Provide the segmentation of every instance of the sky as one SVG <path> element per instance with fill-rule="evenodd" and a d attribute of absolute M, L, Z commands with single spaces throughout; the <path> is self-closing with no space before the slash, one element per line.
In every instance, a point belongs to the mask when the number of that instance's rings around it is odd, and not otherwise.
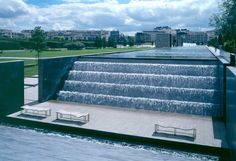
<path fill-rule="evenodd" d="M 24 29 L 32 29 L 36 26 L 40 26 L 45 30 L 74 30 L 94 29 L 115 30 L 132 35 L 132 33 L 145 30 L 151 30 L 157 26 L 169 26 L 173 28 L 186 28 L 195 31 L 204 31 L 212 29 L 209 25 L 209 18 L 214 14 L 218 12 L 218 4 L 221 0 L 0 0 L 0 28 L 6 29 L 10 29 L 14 31 L 20 31 Z"/>

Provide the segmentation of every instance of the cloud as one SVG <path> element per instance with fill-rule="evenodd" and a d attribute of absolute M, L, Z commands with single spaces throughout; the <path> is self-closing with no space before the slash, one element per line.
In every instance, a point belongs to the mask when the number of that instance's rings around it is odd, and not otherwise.
<path fill-rule="evenodd" d="M 96 3 L 118 3 L 118 1 L 116 0 L 62 0 L 63 2 L 70 3 L 83 3 L 87 4 Z"/>
<path fill-rule="evenodd" d="M 13 18 L 28 14 L 30 13 L 30 9 L 28 7 L 24 2 L 25 1 L 19 0 L 0 0 L 0 18 Z"/>
<path fill-rule="evenodd" d="M 212 14 L 216 12 L 218 6 L 216 0 L 204 0 L 206 1 L 198 0 L 134 0 L 126 1 L 129 3 L 119 3 L 122 1 L 114 0 L 62 0 L 61 3 L 56 4 L 43 7 L 30 5 L 26 1 L 20 0 L 0 0 L 1 5 L 0 8 L 0 26 L 17 30 L 33 28 L 35 26 L 42 26 L 45 30 L 84 29 L 118 29 L 123 32 L 128 32 L 130 33 L 135 31 L 150 30 L 159 25 L 168 25 L 174 28 L 181 27 L 196 30 L 200 30 L 208 28 L 209 18 Z"/>

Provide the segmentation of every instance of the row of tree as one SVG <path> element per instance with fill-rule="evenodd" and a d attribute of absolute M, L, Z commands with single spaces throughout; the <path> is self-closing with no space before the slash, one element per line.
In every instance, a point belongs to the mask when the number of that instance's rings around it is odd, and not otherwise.
<path fill-rule="evenodd" d="M 35 28 L 32 33 L 32 38 L 30 39 L 14 39 L 0 38 L 0 50 L 8 50 L 29 49 L 35 49 L 36 51 L 41 50 L 46 50 L 49 48 L 53 49 L 62 48 L 66 48 L 69 50 L 79 50 L 85 48 L 101 48 L 112 47 L 116 49 L 117 45 L 121 45 L 128 46 L 126 45 L 133 46 L 134 44 L 134 37 L 128 36 L 129 37 L 122 36 L 117 40 L 111 38 L 110 36 L 108 40 L 105 39 L 107 38 L 96 37 L 96 41 L 74 41 L 66 40 L 61 37 L 56 37 L 55 39 L 51 40 L 46 40 L 46 36 L 45 32 L 40 28 L 42 27 L 35 27 Z"/>
<path fill-rule="evenodd" d="M 227 51 L 236 53 L 236 0 L 223 0 L 219 7 L 220 11 L 218 14 L 213 15 L 212 19 L 211 20 L 211 25 L 212 25 L 216 28 L 216 32 L 218 36 L 218 38 L 214 40 L 212 40 L 212 43 L 216 45 L 214 46 L 218 46 L 221 47 Z"/>
<path fill-rule="evenodd" d="M 98 37 L 97 37 L 95 41 L 95 45 L 97 48 L 101 48 L 112 47 L 116 48 L 117 45 L 121 45 L 125 46 L 129 45 L 130 46 L 134 46 L 135 44 L 134 37 L 128 36 L 127 38 L 123 36 L 122 36 L 118 39 L 120 40 L 114 40 L 114 39 L 110 37 L 109 36 L 108 41 L 103 37 L 104 38 Z"/>

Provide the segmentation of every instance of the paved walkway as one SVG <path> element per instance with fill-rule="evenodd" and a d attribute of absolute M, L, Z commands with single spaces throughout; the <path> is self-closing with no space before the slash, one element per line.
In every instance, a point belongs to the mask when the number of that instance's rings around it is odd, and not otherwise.
<path fill-rule="evenodd" d="M 24 79 L 24 103 L 27 104 L 34 104 L 38 102 L 38 78 L 28 77 Z"/>
<path fill-rule="evenodd" d="M 16 60 L 14 59 L 27 60 L 36 60 L 38 58 L 26 57 L 4 57 L 6 56 L 2 57 L 0 55 L 0 59 L 11 59 Z"/>
<path fill-rule="evenodd" d="M 45 122 L 51 124 L 56 124 L 70 126 L 80 128 L 91 129 L 110 132 L 150 138 L 174 141 L 216 147 L 227 147 L 225 135 L 225 130 L 223 122 L 218 121 L 214 120 L 210 117 L 205 117 L 179 114 L 175 113 L 167 113 L 154 111 L 150 111 L 130 109 L 123 108 L 102 106 L 90 105 L 75 104 L 62 102 L 53 101 L 49 101 L 44 103 L 35 105 L 35 107 L 44 108 L 48 108 L 48 107 L 52 109 L 52 115 L 47 118 L 38 120 L 37 118 L 22 117 L 19 112 L 10 115 L 10 117 L 16 117 L 33 121 Z M 193 141 L 182 139 L 168 137 L 158 136 L 153 136 L 154 130 L 154 124 L 157 123 L 164 126 L 178 127 L 181 128 L 195 128 L 197 131 L 196 135 L 196 139 Z M 56 111 L 63 110 L 75 112 L 86 113 L 90 113 L 90 121 L 85 124 L 72 123 L 58 122 L 56 119 Z"/>

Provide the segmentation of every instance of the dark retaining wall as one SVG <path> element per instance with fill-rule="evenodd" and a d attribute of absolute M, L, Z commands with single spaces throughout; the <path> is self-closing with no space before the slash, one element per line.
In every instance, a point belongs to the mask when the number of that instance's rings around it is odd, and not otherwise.
<path fill-rule="evenodd" d="M 43 102 L 48 100 L 50 99 L 54 99 L 56 94 L 57 90 L 61 88 L 65 79 L 66 79 L 68 71 L 72 68 L 74 61 L 78 60 L 78 56 L 74 57 L 62 57 L 54 58 L 40 59 L 39 62 L 39 102 Z"/>
<path fill-rule="evenodd" d="M 22 61 L 12 61 L 10 62 L 0 62 L 0 120 L 1 120 L 7 115 L 14 112 L 18 111 L 23 104 L 24 106 L 24 62 Z"/>
<path fill-rule="evenodd" d="M 223 119 L 225 123 L 226 121 L 226 70 L 228 65 L 229 67 L 230 63 L 222 57 L 218 57 L 219 63 L 218 68 L 219 66 L 219 82 L 221 94 L 221 104 L 223 109 L 222 113 L 223 111 Z"/>
<path fill-rule="evenodd" d="M 233 160 L 236 160 L 236 68 L 234 67 L 227 67 L 227 75 L 226 84 L 227 88 L 226 97 L 226 110 L 226 126 L 228 143 L 230 144 L 232 150 Z"/>

